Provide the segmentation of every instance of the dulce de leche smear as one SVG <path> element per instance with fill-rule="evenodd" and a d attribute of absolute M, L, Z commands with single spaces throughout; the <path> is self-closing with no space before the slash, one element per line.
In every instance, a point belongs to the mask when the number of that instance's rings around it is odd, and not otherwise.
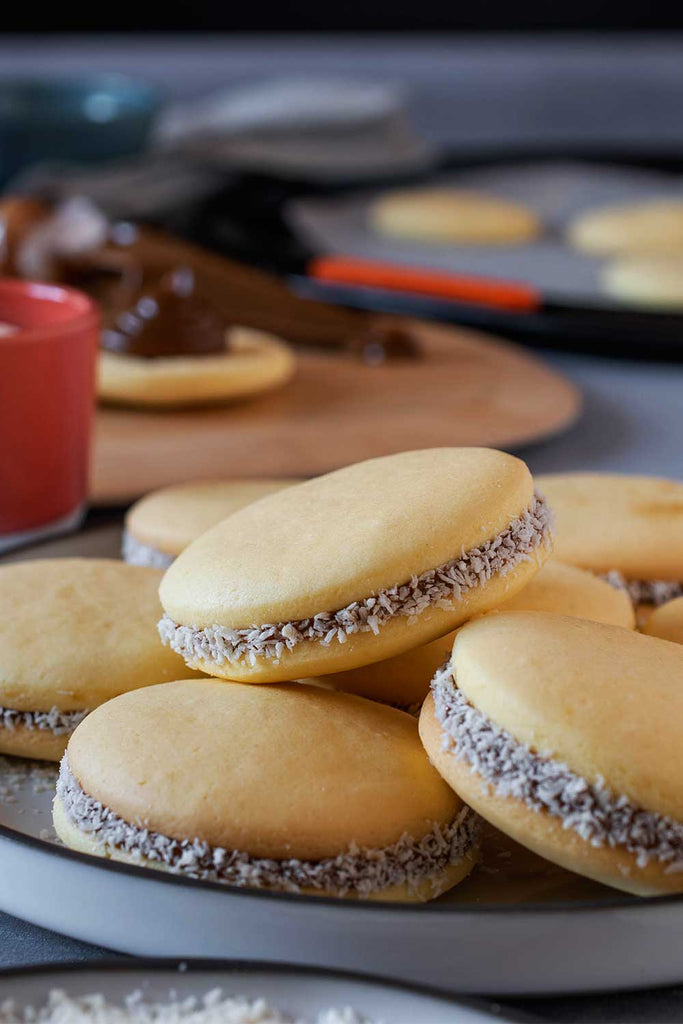
<path fill-rule="evenodd" d="M 219 310 L 197 294 L 194 275 L 189 267 L 180 267 L 166 274 L 154 285 L 144 289 L 133 307 L 119 314 L 112 325 L 102 334 L 102 347 L 111 352 L 146 359 L 192 356 L 207 356 L 224 353 L 227 347 L 227 332 L 230 325 Z"/>

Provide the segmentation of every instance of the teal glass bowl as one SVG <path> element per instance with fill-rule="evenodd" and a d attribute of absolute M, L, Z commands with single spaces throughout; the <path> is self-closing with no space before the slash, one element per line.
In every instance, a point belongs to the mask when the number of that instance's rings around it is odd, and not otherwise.
<path fill-rule="evenodd" d="M 0 187 L 21 171 L 43 162 L 93 163 L 137 154 L 145 148 L 152 126 L 161 106 L 161 95 L 155 88 L 137 80 L 114 74 L 102 74 L 71 78 L 28 78 L 0 77 Z"/>

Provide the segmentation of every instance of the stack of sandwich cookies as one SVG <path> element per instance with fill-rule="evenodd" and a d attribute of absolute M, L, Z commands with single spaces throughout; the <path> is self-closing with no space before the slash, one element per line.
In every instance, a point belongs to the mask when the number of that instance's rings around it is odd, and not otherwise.
<path fill-rule="evenodd" d="M 538 480 L 538 486 L 547 497 L 555 515 L 554 554 L 558 559 L 606 576 L 614 585 L 625 587 L 635 604 L 658 605 L 683 594 L 683 483 L 659 478 L 598 473 L 575 473 L 542 476 Z"/>
<path fill-rule="evenodd" d="M 167 568 L 181 552 L 203 533 L 236 511 L 269 494 L 298 482 L 294 479 L 270 479 L 266 480 L 214 480 L 193 482 L 164 488 L 146 495 L 132 506 L 126 516 L 123 538 L 122 555 L 125 561 L 132 564 Z"/>
<path fill-rule="evenodd" d="M 643 895 L 683 890 L 683 798 L 680 785 L 680 736 L 683 725 L 683 649 L 674 644 L 612 626 L 548 614 L 516 612 L 484 617 L 459 631 L 450 662 L 436 674 L 420 718 L 420 734 L 432 762 L 459 795 L 492 824 L 548 860 L 616 888 Z"/>
<path fill-rule="evenodd" d="M 521 460 L 491 449 L 441 449 L 404 453 L 360 463 L 269 496 L 235 514 L 190 545 L 167 571 L 159 591 L 165 614 L 159 626 L 162 640 L 183 656 L 188 665 L 225 678 L 255 682 L 272 682 L 344 671 L 400 654 L 443 635 L 474 615 L 494 607 L 521 589 L 536 573 L 550 551 L 551 515 L 545 500 L 535 492 L 530 472 Z"/>
<path fill-rule="evenodd" d="M 129 566 L 115 560 L 64 558 L 10 564 L 0 568 L 0 753 L 59 761 L 70 735 L 91 709 L 127 690 L 172 679 L 185 670 L 180 657 L 159 645 L 156 627 L 159 611 L 157 591 L 162 572 Z"/>
<path fill-rule="evenodd" d="M 523 589 L 488 614 L 494 614 L 498 611 L 544 611 L 562 615 L 569 615 L 617 625 L 630 629 L 635 628 L 635 614 L 632 602 L 624 590 L 617 589 L 587 571 L 551 560 L 547 562 Z M 456 634 L 452 632 L 432 642 L 385 661 L 325 677 L 336 688 L 412 710 L 420 706 L 427 694 L 432 677 L 450 655 Z"/>
<path fill-rule="evenodd" d="M 414 719 L 404 713 L 350 695 L 293 684 L 270 687 L 183 680 L 125 694 L 93 712 L 75 731 L 63 760 L 54 811 L 55 828 L 65 844 L 80 851 L 216 882 L 320 895 L 417 901 L 432 899 L 462 880 L 475 864 L 479 820 L 446 785 L 424 756 Z"/>

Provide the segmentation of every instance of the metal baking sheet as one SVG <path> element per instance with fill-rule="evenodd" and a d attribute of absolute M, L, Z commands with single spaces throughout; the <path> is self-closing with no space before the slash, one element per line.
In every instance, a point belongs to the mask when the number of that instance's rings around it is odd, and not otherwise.
<path fill-rule="evenodd" d="M 415 188 L 438 186 L 469 189 L 519 201 L 537 212 L 546 226 L 545 234 L 536 242 L 518 246 L 462 246 L 418 243 L 383 237 L 372 230 L 368 217 L 369 208 L 380 193 L 359 192 L 340 198 L 295 200 L 285 212 L 291 227 L 315 253 L 351 255 L 358 258 L 525 283 L 547 295 L 572 305 L 595 304 L 614 307 L 616 301 L 603 295 L 599 278 L 605 259 L 588 256 L 571 247 L 564 238 L 569 220 L 588 209 L 651 199 L 674 198 L 683 200 L 683 177 L 642 169 L 563 162 L 482 168 L 443 175 Z"/>

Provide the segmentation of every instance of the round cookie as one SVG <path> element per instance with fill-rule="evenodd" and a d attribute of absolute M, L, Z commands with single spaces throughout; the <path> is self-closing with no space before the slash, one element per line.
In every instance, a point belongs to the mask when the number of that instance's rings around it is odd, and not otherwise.
<path fill-rule="evenodd" d="M 683 483 L 660 478 L 602 473 L 572 473 L 542 476 L 538 478 L 539 489 L 547 498 L 556 517 L 553 536 L 555 557 L 564 562 L 580 566 L 599 574 L 609 574 L 610 582 L 627 587 L 635 604 L 659 604 L 683 594 Z"/>
<path fill-rule="evenodd" d="M 410 452 L 366 461 L 273 494 L 238 512 L 191 544 L 168 569 L 159 591 L 165 613 L 159 633 L 192 666 L 218 676 L 252 682 L 270 682 L 328 674 L 391 657 L 443 635 L 474 614 L 494 607 L 528 583 L 550 551 L 550 514 L 545 502 L 535 494 L 531 475 L 522 461 L 493 449 L 443 448 Z"/>
<path fill-rule="evenodd" d="M 515 245 L 529 242 L 541 234 L 542 226 L 536 214 L 517 202 L 465 190 L 442 188 L 427 188 L 396 191 L 385 194 L 375 201 L 369 213 L 371 227 L 378 233 L 386 236 L 421 242 L 472 245 Z"/>
<path fill-rule="evenodd" d="M 613 206 L 590 210 L 580 215 L 568 227 L 568 238 L 571 244 L 585 252 L 598 255 L 611 255 L 623 253 L 683 251 L 683 200 L 668 199 Z"/>
<path fill-rule="evenodd" d="M 667 309 L 683 309 L 683 254 L 662 256 L 624 256 L 605 267 L 602 273 L 602 286 L 606 294 L 630 304 Z"/>
<path fill-rule="evenodd" d="M 284 385 L 292 376 L 295 369 L 295 358 L 288 346 L 278 338 L 251 328 L 235 327 L 230 330 L 230 348 L 223 354 L 199 356 L 178 356 L 149 359 L 105 351 L 101 351 L 99 357 L 98 395 L 105 402 L 135 406 L 170 407 L 235 400 L 262 393 Z"/>
<path fill-rule="evenodd" d="M 186 670 L 180 658 L 159 643 L 156 627 L 159 611 L 157 591 L 162 571 L 129 566 L 116 560 L 64 558 L 28 561 L 0 567 L 0 753 L 59 761 L 70 735 L 89 710 L 127 690 L 173 679 Z"/>
<path fill-rule="evenodd" d="M 683 596 L 667 603 L 655 610 L 645 620 L 641 628 L 642 633 L 683 645 Z"/>
<path fill-rule="evenodd" d="M 548 860 L 613 887 L 641 895 L 683 891 L 683 802 L 680 735 L 683 728 L 683 647 L 613 626 L 538 612 L 515 612 L 485 617 L 461 629 L 455 642 L 450 665 L 436 675 L 420 717 L 420 735 L 433 764 L 459 795 L 493 825 Z"/>
<path fill-rule="evenodd" d="M 133 505 L 126 514 L 122 548 L 122 556 L 127 563 L 167 568 L 180 553 L 195 539 L 229 515 L 269 494 L 301 481 L 294 479 L 268 479 L 264 480 L 217 480 L 197 481 L 168 487 L 149 493 Z"/>
<path fill-rule="evenodd" d="M 633 629 L 635 625 L 635 611 L 627 593 L 612 586 L 589 572 L 551 560 L 547 562 L 523 589 L 488 614 L 507 611 L 544 611 L 594 620 Z M 432 677 L 450 655 L 456 633 L 452 632 L 430 643 L 388 660 L 326 677 L 336 688 L 410 709 L 425 700 Z"/>
<path fill-rule="evenodd" d="M 81 851 L 230 884 L 334 896 L 420 901 L 436 897 L 466 876 L 475 863 L 477 819 L 432 769 L 419 742 L 416 722 L 405 713 L 352 696 L 298 684 L 258 687 L 207 680 L 182 680 L 124 695 L 99 708 L 82 723 L 71 738 L 62 766 L 55 804 L 55 826 L 62 841 Z"/>

